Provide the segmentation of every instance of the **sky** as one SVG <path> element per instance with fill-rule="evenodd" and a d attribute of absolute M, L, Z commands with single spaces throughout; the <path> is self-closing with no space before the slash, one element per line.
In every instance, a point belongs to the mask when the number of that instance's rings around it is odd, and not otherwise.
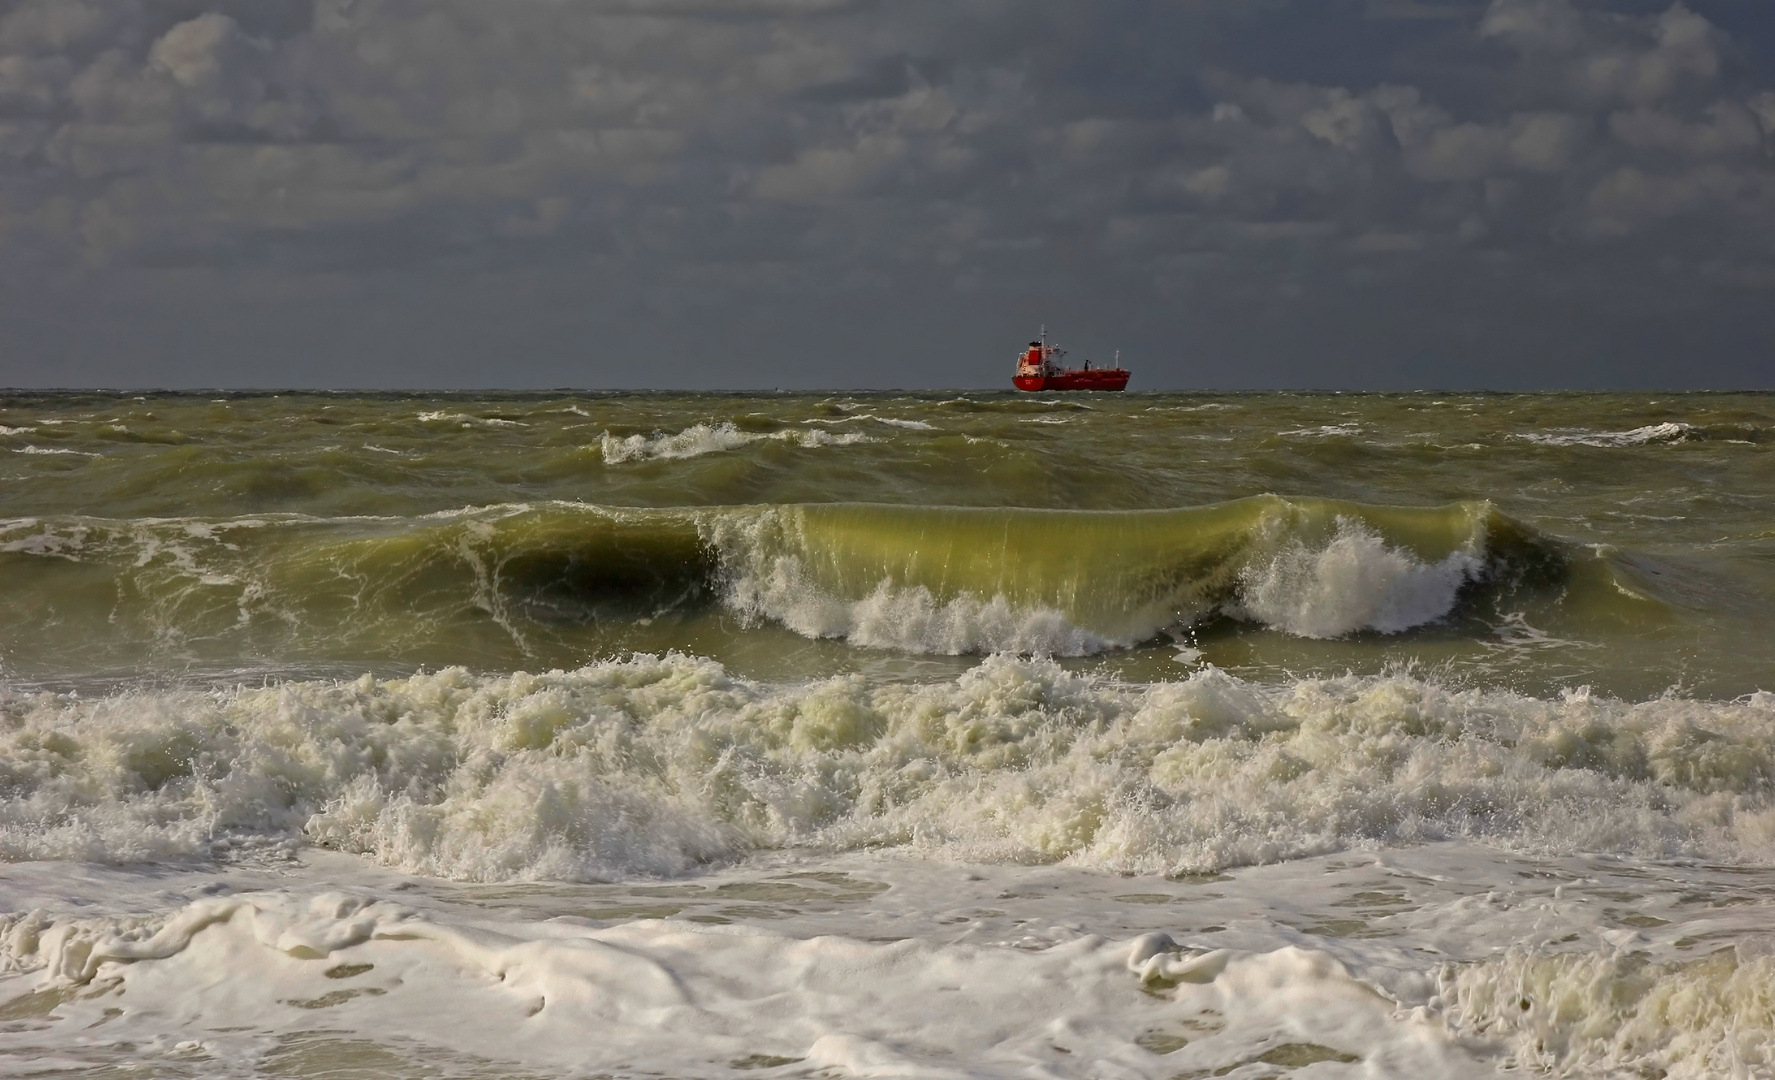
<path fill-rule="evenodd" d="M 0 386 L 752 389 L 1006 387 L 1018 349 L 1043 325 L 1079 359 L 1121 356 L 1136 389 L 1769 388 L 1775 376 L 1775 11 L 1768 0 L 709 0 L 0 0 Z"/>

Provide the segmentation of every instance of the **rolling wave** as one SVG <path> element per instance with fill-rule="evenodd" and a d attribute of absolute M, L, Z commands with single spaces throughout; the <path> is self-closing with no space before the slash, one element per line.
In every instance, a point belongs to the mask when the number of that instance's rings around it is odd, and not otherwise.
<path fill-rule="evenodd" d="M 1573 575 L 1574 553 L 1477 501 L 1413 509 L 1265 496 L 1192 509 L 1124 512 L 933 508 L 858 503 L 634 510 L 565 503 L 500 505 L 414 518 L 317 518 L 283 514 L 221 520 L 21 519 L 0 524 L 0 609 L 22 633 L 9 660 L 68 641 L 91 651 L 111 637 L 165 650 L 287 656 L 305 641 L 342 659 L 473 656 L 502 639 L 528 656 L 533 643 L 579 629 L 645 624 L 664 615 L 719 611 L 743 625 L 776 625 L 812 639 L 840 639 L 857 646 L 949 655 L 1006 651 L 1077 656 L 1140 644 L 1210 619 L 1236 618 L 1309 640 L 1404 632 L 1456 618 L 1475 602 L 1523 587 L 1585 588 L 1604 606 L 1623 602 L 1597 573 Z"/>

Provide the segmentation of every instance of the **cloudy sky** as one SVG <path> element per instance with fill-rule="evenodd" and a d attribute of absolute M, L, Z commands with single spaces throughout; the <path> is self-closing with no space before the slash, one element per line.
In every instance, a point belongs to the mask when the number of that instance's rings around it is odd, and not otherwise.
<path fill-rule="evenodd" d="M 1079 356 L 1121 351 L 1138 388 L 1769 387 L 1775 368 L 1775 4 L 1768 0 L 736 0 L 0 0 L 0 386 L 937 387 L 1005 385 L 1016 349 L 1043 321 Z"/>

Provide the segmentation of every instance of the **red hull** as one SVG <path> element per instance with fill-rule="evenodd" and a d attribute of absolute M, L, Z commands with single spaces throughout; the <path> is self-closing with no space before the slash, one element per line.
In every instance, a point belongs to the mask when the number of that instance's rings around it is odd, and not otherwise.
<path fill-rule="evenodd" d="M 1026 391 L 1121 391 L 1125 389 L 1131 375 L 1126 369 L 1112 369 L 1080 369 L 1063 371 L 1053 375 L 1018 375 L 1012 380 L 1018 389 Z"/>

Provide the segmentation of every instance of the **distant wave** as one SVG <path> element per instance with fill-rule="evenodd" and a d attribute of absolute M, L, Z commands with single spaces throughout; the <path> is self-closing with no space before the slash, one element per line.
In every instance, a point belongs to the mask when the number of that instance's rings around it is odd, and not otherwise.
<path fill-rule="evenodd" d="M 495 417 L 483 417 L 460 413 L 453 413 L 441 411 L 421 412 L 416 419 L 429 423 L 435 422 L 454 423 L 467 427 L 472 426 L 509 427 L 527 427 L 531 425 L 519 421 Z"/>
<path fill-rule="evenodd" d="M 1083 402 L 1063 398 L 1043 397 L 1017 397 L 1013 398 L 979 399 L 960 397 L 939 402 L 937 407 L 954 411 L 972 413 L 1025 413 L 1051 411 L 1073 411 L 1084 412 L 1093 411 L 1093 407 Z"/>
<path fill-rule="evenodd" d="M 97 453 L 57 447 L 49 448 L 39 447 L 35 445 L 28 445 L 17 449 L 13 452 L 29 455 L 60 455 L 98 458 L 103 456 Z"/>
<path fill-rule="evenodd" d="M 1516 434 L 1512 437 L 1525 441 L 1554 446 L 1624 447 L 1660 443 L 1680 443 L 1690 438 L 1696 429 L 1685 423 L 1667 422 L 1619 432 L 1578 431 Z"/>
<path fill-rule="evenodd" d="M 752 443 L 773 440 L 807 448 L 853 445 L 877 441 L 859 433 L 834 434 L 818 429 L 799 430 L 787 429 L 768 433 L 746 432 L 729 422 L 716 425 L 698 424 L 674 434 L 615 436 L 607 432 L 603 434 L 600 443 L 603 459 L 608 465 L 648 460 L 692 458 L 706 454 L 734 450 Z"/>
<path fill-rule="evenodd" d="M 807 424 L 819 424 L 830 425 L 867 420 L 898 428 L 928 431 L 937 430 L 935 425 L 919 420 L 885 417 L 870 413 L 857 413 L 834 419 L 814 419 L 803 422 Z"/>
<path fill-rule="evenodd" d="M 1323 425 L 1316 427 L 1287 430 L 1277 433 L 1282 436 L 1297 436 L 1322 438 L 1358 435 L 1364 430 L 1360 423 L 1343 423 Z"/>

